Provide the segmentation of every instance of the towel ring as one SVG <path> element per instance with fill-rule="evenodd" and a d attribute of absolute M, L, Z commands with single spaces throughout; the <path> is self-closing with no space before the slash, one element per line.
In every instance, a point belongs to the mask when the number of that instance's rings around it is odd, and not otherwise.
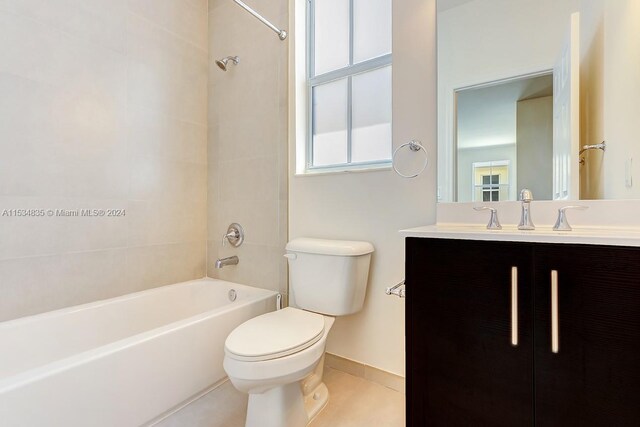
<path fill-rule="evenodd" d="M 415 178 L 421 174 L 427 168 L 429 161 L 428 154 L 426 148 L 419 142 L 421 141 L 413 140 L 399 146 L 393 153 L 392 158 L 392 166 L 394 171 L 399 175 L 404 178 L 409 178 L 407 179 Z M 423 166 L 421 170 L 415 174 L 411 175 L 406 175 L 402 173 L 397 169 L 396 164 L 396 156 L 399 151 L 403 148 L 408 146 L 411 151 L 416 152 L 422 151 L 425 156 L 425 161 Z"/>

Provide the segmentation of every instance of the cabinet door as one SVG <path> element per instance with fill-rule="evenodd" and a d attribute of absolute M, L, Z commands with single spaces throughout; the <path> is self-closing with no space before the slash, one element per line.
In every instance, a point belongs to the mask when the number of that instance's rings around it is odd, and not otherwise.
<path fill-rule="evenodd" d="M 536 426 L 640 426 L 640 248 L 568 245 L 540 245 L 535 248 L 535 380 Z M 552 347 L 552 294 L 557 294 L 557 354 Z M 552 270 L 557 272 L 556 289 L 552 290 Z"/>
<path fill-rule="evenodd" d="M 407 242 L 406 272 L 407 306 L 407 421 L 409 426 L 533 426 L 533 390 L 532 257 L 530 246 L 515 243 L 409 238 Z M 512 267 L 517 268 L 517 346 L 512 345 Z"/>

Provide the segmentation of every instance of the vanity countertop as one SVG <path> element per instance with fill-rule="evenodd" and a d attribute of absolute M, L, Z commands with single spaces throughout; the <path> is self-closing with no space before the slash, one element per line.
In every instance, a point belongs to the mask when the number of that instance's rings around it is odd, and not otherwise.
<path fill-rule="evenodd" d="M 572 231 L 565 231 L 557 232 L 548 227 L 541 226 L 532 231 L 519 231 L 516 226 L 504 226 L 502 230 L 487 230 L 485 226 L 456 224 L 438 224 L 402 230 L 399 232 L 405 237 L 433 238 L 471 240 L 502 241 L 539 243 L 579 244 L 606 245 L 640 247 L 640 228 L 606 228 L 584 227 L 576 228 Z"/>

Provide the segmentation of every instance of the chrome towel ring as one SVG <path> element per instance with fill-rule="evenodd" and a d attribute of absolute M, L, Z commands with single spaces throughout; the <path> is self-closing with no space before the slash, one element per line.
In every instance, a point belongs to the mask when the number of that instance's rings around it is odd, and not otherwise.
<path fill-rule="evenodd" d="M 421 174 L 427 168 L 429 161 L 428 154 L 426 148 L 422 145 L 420 141 L 413 140 L 399 146 L 394 152 L 392 156 L 392 166 L 394 171 L 399 175 L 404 178 L 409 178 L 407 179 L 415 178 Z M 413 152 L 423 152 L 425 156 L 424 166 L 416 173 L 411 175 L 402 173 L 397 169 L 396 162 L 396 156 L 399 151 L 404 147 L 408 147 Z"/>

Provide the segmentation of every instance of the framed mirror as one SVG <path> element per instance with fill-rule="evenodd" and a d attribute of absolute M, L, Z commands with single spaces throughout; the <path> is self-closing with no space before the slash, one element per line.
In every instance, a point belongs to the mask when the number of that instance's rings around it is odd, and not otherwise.
<path fill-rule="evenodd" d="M 531 189 L 536 200 L 589 199 L 640 199 L 640 115 L 640 0 L 438 0 L 438 200 L 442 202 L 484 202 L 516 200 L 522 187 Z"/>

